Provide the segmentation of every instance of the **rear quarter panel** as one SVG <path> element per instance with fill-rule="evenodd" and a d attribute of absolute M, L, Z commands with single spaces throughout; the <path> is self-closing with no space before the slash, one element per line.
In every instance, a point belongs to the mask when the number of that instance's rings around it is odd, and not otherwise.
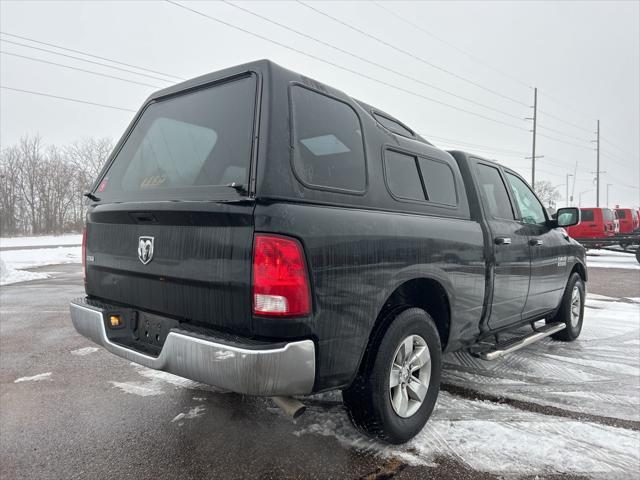
<path fill-rule="evenodd" d="M 273 203 L 257 206 L 255 212 L 255 232 L 281 233 L 299 238 L 304 247 L 310 272 L 313 300 L 313 315 L 303 321 L 317 341 L 318 347 L 316 390 L 321 390 L 349 384 L 356 372 L 378 314 L 393 291 L 404 282 L 416 278 L 430 278 L 439 281 L 447 291 L 451 310 L 451 346 L 460 341 L 460 332 L 472 337 L 478 334 L 485 290 L 485 268 L 482 232 L 478 223 L 468 220 L 309 204 Z"/>

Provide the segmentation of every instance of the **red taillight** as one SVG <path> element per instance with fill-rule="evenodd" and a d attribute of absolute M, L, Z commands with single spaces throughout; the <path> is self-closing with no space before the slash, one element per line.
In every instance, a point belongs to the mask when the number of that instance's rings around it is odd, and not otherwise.
<path fill-rule="evenodd" d="M 309 315 L 311 308 L 310 289 L 302 246 L 297 240 L 273 235 L 256 235 L 254 243 L 253 262 L 253 312 L 258 315 L 281 316 L 300 316 Z"/>
<path fill-rule="evenodd" d="M 87 232 L 86 227 L 83 228 L 82 239 L 82 261 L 83 273 L 83 277 L 86 283 L 86 257 L 87 251 L 86 253 L 87 245 Z"/>

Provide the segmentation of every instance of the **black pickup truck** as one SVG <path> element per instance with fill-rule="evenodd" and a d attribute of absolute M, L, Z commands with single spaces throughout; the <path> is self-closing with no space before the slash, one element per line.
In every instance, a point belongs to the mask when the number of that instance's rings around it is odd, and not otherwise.
<path fill-rule="evenodd" d="M 263 60 L 206 75 L 157 92 L 147 100 L 118 143 L 91 191 L 83 244 L 86 297 L 71 301 L 71 318 L 77 331 L 110 351 L 133 362 L 240 393 L 271 397 L 292 415 L 300 411 L 299 396 L 340 388 L 355 426 L 394 444 L 409 440 L 424 426 L 438 397 L 442 353 L 464 349 L 489 360 L 549 335 L 564 341 L 574 340 L 581 332 L 587 275 L 584 249 L 560 228 L 580 222 L 577 208 L 560 209 L 552 220 L 529 186 L 515 171 L 461 151 L 443 152 L 392 116 L 326 85 Z M 531 325 L 531 332 L 515 337 L 508 332 Z"/>

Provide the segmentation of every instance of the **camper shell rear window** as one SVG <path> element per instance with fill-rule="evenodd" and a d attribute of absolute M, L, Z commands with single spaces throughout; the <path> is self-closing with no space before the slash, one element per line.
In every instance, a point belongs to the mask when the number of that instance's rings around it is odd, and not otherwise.
<path fill-rule="evenodd" d="M 256 103 L 257 75 L 247 74 L 236 78 L 152 102 L 145 108 L 99 184 L 94 195 L 105 201 L 152 200 L 156 199 L 173 200 L 217 197 L 234 191 L 229 184 L 248 186 L 253 145 L 253 138 Z"/>

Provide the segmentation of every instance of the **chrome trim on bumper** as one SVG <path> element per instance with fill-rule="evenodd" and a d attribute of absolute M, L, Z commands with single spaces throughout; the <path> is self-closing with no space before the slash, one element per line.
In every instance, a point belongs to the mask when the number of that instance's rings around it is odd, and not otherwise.
<path fill-rule="evenodd" d="M 78 332 L 114 354 L 152 369 L 160 370 L 200 382 L 244 394 L 267 396 L 305 395 L 312 392 L 315 374 L 315 347 L 312 340 L 305 340 L 288 343 L 280 348 L 254 350 L 218 343 L 213 339 L 207 340 L 172 331 L 168 335 L 159 357 L 150 356 L 111 342 L 107 337 L 102 309 L 72 301 L 70 307 L 72 322 Z"/>

